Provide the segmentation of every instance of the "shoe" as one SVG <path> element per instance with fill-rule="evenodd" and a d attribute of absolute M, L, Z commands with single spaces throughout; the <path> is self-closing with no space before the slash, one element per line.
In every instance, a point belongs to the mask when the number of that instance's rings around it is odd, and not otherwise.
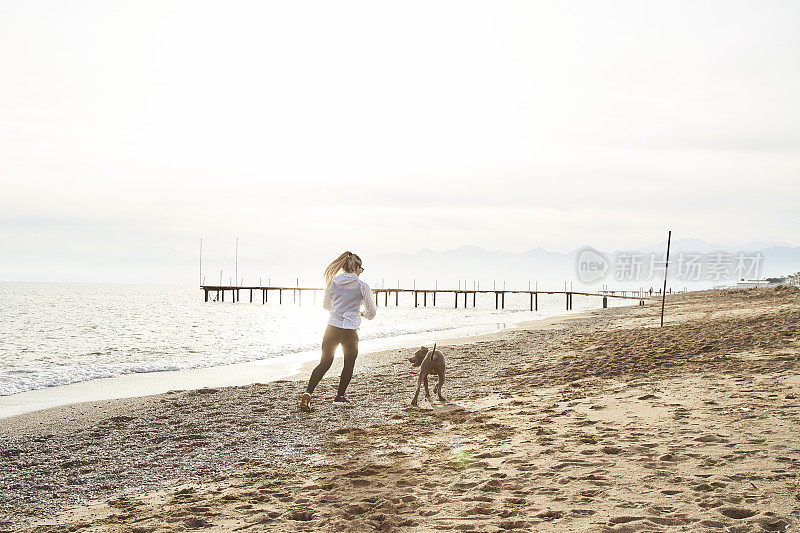
<path fill-rule="evenodd" d="M 347 405 L 350 403 L 349 401 L 346 397 L 342 396 L 336 396 L 333 402 L 336 405 Z"/>
<path fill-rule="evenodd" d="M 305 412 L 310 412 L 311 410 L 310 404 L 311 398 L 311 393 L 306 392 L 301 396 L 300 405 L 300 409 Z"/>

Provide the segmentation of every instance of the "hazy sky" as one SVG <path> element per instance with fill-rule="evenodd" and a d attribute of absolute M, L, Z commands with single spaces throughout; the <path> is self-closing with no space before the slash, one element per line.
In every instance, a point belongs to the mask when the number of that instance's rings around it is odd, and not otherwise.
<path fill-rule="evenodd" d="M 0 0 L 0 280 L 26 267 L 109 260 L 142 245 L 165 245 L 193 254 L 202 235 L 210 253 L 227 253 L 236 234 L 252 256 L 261 249 L 381 252 L 453 248 L 463 244 L 518 251 L 540 246 L 561 252 L 587 244 L 606 250 L 661 241 L 669 228 L 677 235 L 735 244 L 755 240 L 800 242 L 800 31 L 800 4 L 794 1 L 586 2 L 375 2 L 145 2 Z"/>

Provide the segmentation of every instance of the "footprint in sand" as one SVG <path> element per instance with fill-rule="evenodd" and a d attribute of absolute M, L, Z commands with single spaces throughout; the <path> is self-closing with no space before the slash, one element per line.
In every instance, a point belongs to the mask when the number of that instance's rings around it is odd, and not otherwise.
<path fill-rule="evenodd" d="M 200 518 L 194 517 L 190 517 L 183 521 L 185 527 L 189 529 L 197 529 L 209 527 L 213 525 L 207 521 Z"/>
<path fill-rule="evenodd" d="M 466 510 L 465 513 L 467 515 L 491 515 L 496 513 L 493 507 L 486 505 L 479 505 Z"/>
<path fill-rule="evenodd" d="M 310 521 L 314 519 L 314 514 L 312 511 L 304 510 L 293 510 L 288 512 L 284 515 L 287 519 L 291 520 L 300 521 Z"/>
<path fill-rule="evenodd" d="M 617 446 L 603 446 L 601 449 L 603 453 L 607 454 L 612 455 L 620 454 L 622 452 L 622 448 Z"/>
<path fill-rule="evenodd" d="M 742 519 L 751 517 L 759 513 L 757 510 L 750 509 L 742 507 L 724 507 L 719 510 L 721 514 L 722 514 L 730 518 L 738 519 Z"/>
<path fill-rule="evenodd" d="M 715 443 L 727 443 L 728 439 L 724 437 L 717 435 L 710 434 L 706 434 L 696 438 L 694 440 L 698 442 Z"/>

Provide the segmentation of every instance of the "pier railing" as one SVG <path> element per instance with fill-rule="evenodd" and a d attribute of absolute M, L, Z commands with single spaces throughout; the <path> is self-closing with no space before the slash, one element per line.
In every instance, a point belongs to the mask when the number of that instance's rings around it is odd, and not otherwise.
<path fill-rule="evenodd" d="M 394 295 L 395 306 L 399 306 L 399 297 L 401 293 L 413 293 L 415 307 L 428 305 L 428 294 L 432 299 L 432 305 L 436 305 L 437 295 L 453 294 L 454 308 L 458 308 L 463 294 L 463 308 L 468 307 L 469 296 L 472 296 L 472 307 L 476 307 L 477 294 L 495 294 L 495 309 L 505 309 L 505 294 L 528 294 L 530 301 L 530 310 L 538 310 L 539 294 L 553 295 L 562 293 L 565 297 L 565 306 L 567 311 L 573 309 L 573 295 L 602 298 L 603 309 L 607 307 L 609 298 L 638 300 L 639 305 L 644 305 L 646 300 L 658 294 L 642 290 L 630 291 L 632 290 L 588 292 L 568 290 L 517 290 L 495 289 L 484 290 L 474 289 L 431 289 L 375 288 L 371 290 L 375 296 L 376 305 L 380 305 L 380 296 L 383 295 L 383 306 L 389 306 L 390 296 Z M 249 292 L 249 302 L 253 304 L 254 294 L 260 293 L 261 303 L 266 304 L 269 300 L 270 291 L 277 294 L 279 304 L 284 304 L 284 293 L 291 292 L 293 303 L 301 303 L 303 292 L 312 292 L 315 300 L 318 293 L 325 289 L 314 287 L 260 286 L 202 285 L 201 288 L 204 292 L 205 301 L 225 301 L 225 294 L 230 292 L 230 302 L 238 302 L 242 291 Z"/>

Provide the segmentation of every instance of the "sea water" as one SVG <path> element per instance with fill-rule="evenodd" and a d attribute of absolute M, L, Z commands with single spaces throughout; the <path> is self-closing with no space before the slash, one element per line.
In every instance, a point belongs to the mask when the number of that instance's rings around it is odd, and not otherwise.
<path fill-rule="evenodd" d="M 321 293 L 303 292 L 301 302 L 291 290 L 283 292 L 283 304 L 278 304 L 278 292 L 270 290 L 268 303 L 262 306 L 261 291 L 254 291 L 252 304 L 249 290 L 240 290 L 240 301 L 232 304 L 229 291 L 225 302 L 204 302 L 202 289 L 188 286 L 101 284 L 0 283 L 0 397 L 34 390 L 132 374 L 179 371 L 270 360 L 300 363 L 317 356 L 328 315 L 321 307 Z M 490 332 L 522 322 L 566 313 L 564 295 L 539 295 L 539 312 L 529 310 L 531 300 L 527 294 L 506 294 L 505 309 L 495 309 L 495 294 L 478 294 L 474 308 L 471 294 L 465 309 L 463 294 L 456 309 L 453 294 L 439 293 L 435 307 L 430 292 L 424 308 L 422 293 L 415 309 L 413 293 L 401 294 L 398 307 L 392 294 L 384 307 L 384 296 L 380 294 L 377 317 L 370 321 L 362 319 L 360 352 L 401 346 L 421 337 L 432 340 Z M 600 307 L 602 298 L 575 296 L 572 313 Z M 609 299 L 610 305 L 626 305 L 631 301 Z M 253 382 L 270 377 L 253 375 Z"/>

